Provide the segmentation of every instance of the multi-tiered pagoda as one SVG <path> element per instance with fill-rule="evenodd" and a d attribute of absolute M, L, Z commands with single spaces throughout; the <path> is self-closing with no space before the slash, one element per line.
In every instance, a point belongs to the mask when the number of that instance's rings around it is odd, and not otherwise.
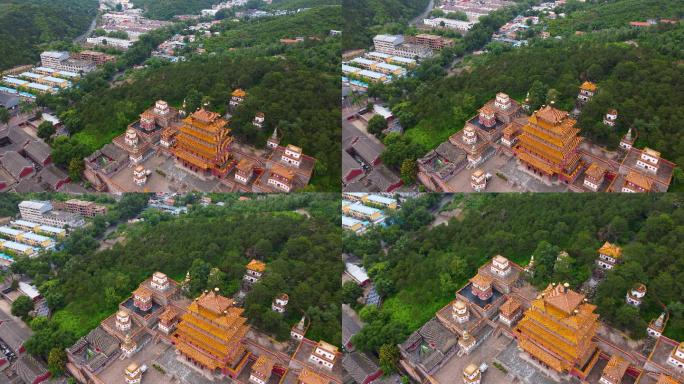
<path fill-rule="evenodd" d="M 217 290 L 204 293 L 190 304 L 181 319 L 174 334 L 173 341 L 176 346 L 178 353 L 195 366 L 213 373 L 220 373 L 234 378 L 238 375 L 248 360 L 249 354 L 242 341 L 249 328 L 246 322 L 246 318 L 242 317 L 243 309 L 236 307 L 232 299 L 220 295 Z"/>
<path fill-rule="evenodd" d="M 519 137 L 519 141 L 514 148 L 515 154 L 523 165 L 536 174 L 561 181 L 572 183 L 578 176 L 582 167 L 578 148 L 583 138 L 578 135 L 579 129 L 575 127 L 576 121 L 569 117 L 568 112 L 562 111 L 550 106 L 545 106 L 535 112 L 528 118 L 528 122 L 522 128 L 522 133 Z"/>
<path fill-rule="evenodd" d="M 183 120 L 176 139 L 176 146 L 173 151 L 176 158 L 186 167 L 196 172 L 207 175 L 224 176 L 231 168 L 233 161 L 229 146 L 233 139 L 230 134 L 231 130 L 228 126 L 228 121 L 220 117 L 218 113 L 200 109 Z"/>
<path fill-rule="evenodd" d="M 515 329 L 519 347 L 530 355 L 534 359 L 549 368 L 560 373 L 568 373 L 584 380 L 596 362 L 599 354 L 597 346 L 592 340 L 598 327 L 598 315 L 594 313 L 596 306 L 585 301 L 585 296 L 567 288 L 567 284 L 550 284 L 536 299 L 531 302 L 531 307 L 527 310 Z"/>

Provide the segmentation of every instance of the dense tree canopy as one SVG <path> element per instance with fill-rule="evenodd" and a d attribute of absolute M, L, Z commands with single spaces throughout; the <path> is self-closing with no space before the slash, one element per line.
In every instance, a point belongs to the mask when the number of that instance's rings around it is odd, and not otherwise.
<path fill-rule="evenodd" d="M 139 283 L 158 270 L 181 282 L 189 270 L 191 276 L 190 295 L 194 297 L 204 290 L 218 287 L 226 295 L 237 293 L 247 262 L 253 257 L 267 262 L 267 271 L 262 281 L 253 287 L 246 300 L 245 313 L 251 324 L 279 339 L 289 338 L 289 328 L 305 314 L 311 323 L 307 336 L 340 344 L 340 278 L 342 265 L 340 261 L 339 196 L 332 194 L 312 194 L 261 196 L 251 201 L 238 201 L 237 195 L 212 195 L 218 200 L 225 201 L 225 206 L 202 207 L 197 205 L 186 215 L 175 217 L 152 210 L 143 214 L 145 221 L 136 225 L 123 224 L 110 236 L 125 239 L 111 248 L 98 251 L 98 239 L 108 224 L 125 221 L 145 206 L 147 195 L 126 194 L 120 202 L 114 205 L 105 219 L 70 235 L 60 250 L 33 259 L 19 258 L 14 265 L 15 271 L 27 274 L 33 278 L 55 315 L 48 321 L 31 324 L 35 334 L 26 345 L 30 351 L 46 357 L 52 348 L 68 346 L 112 313 Z M 287 293 L 290 299 L 285 315 L 275 314 L 270 307 L 272 299 L 281 292 Z"/>
<path fill-rule="evenodd" d="M 381 31 L 403 29 L 406 23 L 425 9 L 428 4 L 429 0 L 343 0 L 344 12 L 344 23 L 343 46 L 345 50 L 357 48 L 365 48 L 372 45 L 372 36 Z"/>
<path fill-rule="evenodd" d="M 44 97 L 38 101 L 55 109 L 72 134 L 71 138 L 58 138 L 53 144 L 53 159 L 60 167 L 69 167 L 73 158 L 81 159 L 109 142 L 157 100 L 162 99 L 179 108 L 184 100 L 196 106 L 208 100 L 210 109 L 224 113 L 232 90 L 239 87 L 245 89 L 250 96 L 233 115 L 231 126 L 233 133 L 243 142 L 262 147 L 274 128 L 278 128 L 283 144 L 291 143 L 303 148 L 304 153 L 317 158 L 317 163 L 310 189 L 327 191 L 339 189 L 341 162 L 339 143 L 340 119 L 339 39 L 328 35 L 330 29 L 339 28 L 340 6 L 330 6 L 302 12 L 296 15 L 242 22 L 235 26 L 226 21 L 220 36 L 201 40 L 208 51 L 207 55 L 191 55 L 187 61 L 175 64 L 150 65 L 147 69 L 131 71 L 124 80 L 110 87 L 106 80 L 118 70 L 127 68 L 144 60 L 155 45 L 181 27 L 175 26 L 144 35 L 140 42 L 119 59 L 115 68 L 107 68 L 85 78 L 79 88 L 64 92 L 57 97 Z M 300 45 L 290 47 L 282 44 L 270 32 L 280 27 L 282 36 L 295 37 L 303 33 L 312 39 Z M 259 110 L 266 115 L 265 127 L 260 131 L 250 123 Z M 243 42 L 244 33 L 253 37 Z"/>
<path fill-rule="evenodd" d="M 365 307 L 359 313 L 369 316 L 369 325 L 353 340 L 356 346 L 377 352 L 381 345 L 395 343 L 420 326 L 451 300 L 455 290 L 463 286 L 479 267 L 495 255 L 501 254 L 524 267 L 534 254 L 537 267 L 531 283 L 541 288 L 550 282 L 568 282 L 575 290 L 587 279 L 595 265 L 598 248 L 607 240 L 624 247 L 624 263 L 608 274 L 593 299 L 603 320 L 629 333 L 634 338 L 644 337 L 646 323 L 656 317 L 666 308 L 671 315 L 665 334 L 677 340 L 684 340 L 684 289 L 677 282 L 684 279 L 684 249 L 680 243 L 684 227 L 684 210 L 681 206 L 682 196 L 678 194 L 636 196 L 595 194 L 490 194 L 459 196 L 464 213 L 446 225 L 430 228 L 423 219 L 416 221 L 394 218 L 394 225 L 372 229 L 362 236 L 346 235 L 342 249 L 363 258 L 364 265 L 375 284 L 383 286 L 386 296 L 381 310 Z M 646 301 L 638 310 L 630 309 L 624 298 L 628 289 L 639 281 L 648 287 Z M 434 200 L 403 207 L 399 212 L 409 218 L 420 217 L 426 206 L 434 205 Z M 381 244 L 387 245 L 386 253 Z"/>
<path fill-rule="evenodd" d="M 98 0 L 0 0 L 0 42 L 0 70 L 21 64 L 30 64 L 38 61 L 41 45 L 71 39 L 85 32 L 96 14 L 98 5 Z"/>
<path fill-rule="evenodd" d="M 451 50 L 443 51 L 441 55 L 422 64 L 415 76 L 372 88 L 370 94 L 387 99 L 406 129 L 405 135 L 411 142 L 422 147 L 423 153 L 433 148 L 463 127 L 465 121 L 474 115 L 479 107 L 498 92 L 505 92 L 521 102 L 529 92 L 534 107 L 548 102 L 551 95 L 560 109 L 571 110 L 580 84 L 587 79 L 598 83 L 599 92 L 585 108 L 578 122 L 582 135 L 613 150 L 629 127 L 635 127 L 640 134 L 636 146 L 657 148 L 665 158 L 681 164 L 684 160 L 684 137 L 678 133 L 678 123 L 684 116 L 684 112 L 678 96 L 684 93 L 684 68 L 678 64 L 682 57 L 681 46 L 684 41 L 684 26 L 664 24 L 641 30 L 626 27 L 596 31 L 591 34 L 576 36 L 572 34 L 561 39 L 533 40 L 528 47 L 496 49 L 482 56 L 468 57 L 462 67 L 465 71 L 459 75 L 447 76 L 445 70 L 459 54 Z M 602 124 L 603 115 L 611 108 L 617 109 L 620 115 L 616 127 L 612 129 Z M 400 158 L 394 162 L 401 164 L 402 152 L 384 156 Z M 463 41 L 466 45 L 470 32 Z"/>
<path fill-rule="evenodd" d="M 209 8 L 213 5 L 222 2 L 222 0 L 132 0 L 131 2 L 138 8 L 143 9 L 146 17 L 153 19 L 170 19 L 178 15 L 199 14 L 200 10 Z"/>

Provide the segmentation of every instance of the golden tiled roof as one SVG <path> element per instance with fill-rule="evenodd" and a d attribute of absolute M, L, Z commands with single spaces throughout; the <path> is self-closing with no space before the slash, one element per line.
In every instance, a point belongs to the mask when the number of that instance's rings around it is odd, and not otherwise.
<path fill-rule="evenodd" d="M 294 178 L 294 171 L 280 164 L 275 164 L 271 170 L 271 173 L 279 176 L 290 181 Z"/>
<path fill-rule="evenodd" d="M 586 81 L 579 87 L 583 90 L 592 91 L 590 92 L 595 92 L 597 88 L 597 85 L 594 83 L 587 81 Z"/>
<path fill-rule="evenodd" d="M 501 314 L 506 317 L 509 317 L 522 307 L 521 306 L 519 302 L 514 298 L 509 296 L 508 300 L 499 308 Z"/>
<path fill-rule="evenodd" d="M 219 294 L 215 291 L 209 291 L 202 294 L 196 301 L 197 305 L 216 314 L 221 314 L 233 305 L 234 301 L 231 299 L 226 297 Z"/>
<path fill-rule="evenodd" d="M 550 284 L 543 292 L 543 298 L 545 302 L 561 310 L 566 313 L 571 314 L 583 301 L 585 296 L 567 288 L 561 284 L 553 285 Z"/>
<path fill-rule="evenodd" d="M 485 105 L 478 111 L 481 113 L 487 115 L 491 115 L 495 114 L 495 113 L 494 109 L 493 109 L 487 105 Z"/>
<path fill-rule="evenodd" d="M 191 118 L 204 122 L 212 122 L 218 119 L 220 116 L 219 114 L 211 111 L 209 111 L 203 108 L 202 108 L 190 115 Z"/>
<path fill-rule="evenodd" d="M 337 354 L 339 349 L 335 346 L 325 341 L 321 340 L 320 340 L 317 346 L 333 354 Z"/>
<path fill-rule="evenodd" d="M 152 294 L 149 289 L 141 285 L 133 292 L 133 296 L 144 298 L 150 298 Z"/>
<path fill-rule="evenodd" d="M 485 287 L 490 286 L 492 281 L 491 278 L 490 278 L 479 273 L 469 280 L 469 281 L 474 284 L 480 287 Z"/>
<path fill-rule="evenodd" d="M 643 152 L 650 156 L 657 158 L 660 158 L 661 154 L 660 152 L 647 147 L 646 147 L 641 151 Z"/>
<path fill-rule="evenodd" d="M 604 175 L 606 171 L 606 169 L 596 163 L 592 163 L 589 167 L 586 172 L 586 175 L 596 180 L 597 180 L 601 179 Z"/>
<path fill-rule="evenodd" d="M 198 362 L 212 371 L 223 366 L 222 362 L 211 357 L 203 353 L 196 349 L 191 346 L 184 343 L 179 343 L 175 346 L 180 352 Z"/>
<path fill-rule="evenodd" d="M 660 375 L 656 383 L 657 384 L 681 384 L 681 383 L 669 376 L 665 374 L 660 374 Z"/>
<path fill-rule="evenodd" d="M 298 382 L 302 384 L 328 384 L 329 380 L 323 376 L 306 367 L 304 367 L 298 377 Z"/>
<path fill-rule="evenodd" d="M 255 362 L 252 367 L 252 371 L 258 375 L 263 378 L 269 377 L 274 366 L 275 362 L 266 355 L 262 354 Z"/>
<path fill-rule="evenodd" d="M 519 341 L 519 345 L 522 349 L 547 365 L 558 372 L 562 371 L 564 367 L 560 359 L 531 341 L 525 338 L 524 338 Z"/>
<path fill-rule="evenodd" d="M 238 88 L 232 92 L 231 96 L 238 97 L 244 97 L 246 96 L 246 92 L 242 89 Z"/>
<path fill-rule="evenodd" d="M 237 165 L 237 169 L 244 172 L 248 172 L 249 171 L 253 168 L 254 164 L 253 162 L 246 158 L 242 158 L 238 163 Z"/>
<path fill-rule="evenodd" d="M 287 149 L 293 152 L 302 154 L 302 149 L 300 147 L 290 144 L 288 144 L 287 147 Z"/>
<path fill-rule="evenodd" d="M 473 375 L 478 369 L 478 368 L 475 364 L 471 363 L 464 369 L 464 373 L 470 376 L 471 375 Z"/>
<path fill-rule="evenodd" d="M 610 359 L 605 367 L 601 376 L 615 383 L 620 383 L 625 373 L 629 366 L 629 364 L 627 361 L 616 355 L 612 355 Z"/>
<path fill-rule="evenodd" d="M 159 319 L 161 321 L 167 323 L 171 322 L 176 315 L 176 311 L 172 308 L 169 305 L 160 316 Z"/>
<path fill-rule="evenodd" d="M 266 267 L 266 264 L 260 261 L 253 259 L 246 265 L 247 269 L 259 272 L 264 272 Z"/>
<path fill-rule="evenodd" d="M 139 367 L 138 363 L 132 362 L 127 366 L 126 371 L 127 371 L 131 373 L 134 373 Z"/>
<path fill-rule="evenodd" d="M 630 170 L 625 178 L 625 181 L 643 189 L 646 191 L 650 191 L 652 186 L 652 182 L 649 178 L 645 176 L 640 173 L 633 170 Z"/>
<path fill-rule="evenodd" d="M 557 109 L 552 106 L 548 105 L 543 107 L 534 113 L 537 117 L 551 124 L 556 125 L 560 124 L 568 116 L 568 112 Z"/>
<path fill-rule="evenodd" d="M 622 250 L 621 247 L 615 245 L 610 243 L 611 242 L 606 241 L 603 245 L 598 251 L 600 254 L 604 254 L 616 259 L 620 258 L 622 254 Z"/>

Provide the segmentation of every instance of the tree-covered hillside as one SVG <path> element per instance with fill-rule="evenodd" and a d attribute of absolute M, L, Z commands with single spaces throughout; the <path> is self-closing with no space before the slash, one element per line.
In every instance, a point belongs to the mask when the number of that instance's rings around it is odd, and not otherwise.
<path fill-rule="evenodd" d="M 627 27 L 630 21 L 646 21 L 650 19 L 671 19 L 678 20 L 684 16 L 684 1 L 680 0 L 601 0 L 590 2 L 580 2 L 576 0 L 572 0 L 560 9 L 559 13 L 567 13 L 567 17 L 556 20 L 550 26 L 549 31 L 553 35 L 569 35 L 579 31 L 587 32 L 617 28 Z"/>
<path fill-rule="evenodd" d="M 0 64 L 0 70 L 22 64 L 30 64 L 38 62 L 42 44 L 53 43 L 57 41 L 73 39 L 86 31 L 97 12 L 98 0 L 0 0 Z"/>
<path fill-rule="evenodd" d="M 172 64 L 151 59 L 147 68 L 130 71 L 113 87 L 107 82 L 115 72 L 115 68 L 107 68 L 85 78 L 80 88 L 64 91 L 57 97 L 42 97 L 38 102 L 54 108 L 70 130 L 71 138 L 58 138 L 53 144 L 53 160 L 60 166 L 67 167 L 73 158 L 79 160 L 109 142 L 159 98 L 178 108 L 186 99 L 192 111 L 206 100 L 212 110 L 224 113 L 231 93 L 236 88 L 243 88 L 251 95 L 233 115 L 231 126 L 233 133 L 243 142 L 262 147 L 274 128 L 278 128 L 284 144 L 292 143 L 303 148 L 303 152 L 318 159 L 310 188 L 319 191 L 339 190 L 341 163 L 339 142 L 340 132 L 340 79 L 338 74 L 340 58 L 339 38 L 328 36 L 330 29 L 339 28 L 340 6 L 313 9 L 294 15 L 223 25 L 221 35 L 206 39 L 199 39 L 206 50 L 205 54 L 188 53 L 188 61 Z M 144 36 L 149 41 L 130 50 L 119 60 L 118 67 L 124 69 L 140 61 L 167 32 L 163 30 Z M 279 43 L 279 36 L 295 37 L 303 35 L 311 39 L 296 45 L 287 45 Z M 265 112 L 266 122 L 262 131 L 250 124 L 257 111 Z"/>
<path fill-rule="evenodd" d="M 110 237 L 123 239 L 111 248 L 100 250 L 97 240 L 114 217 L 98 217 L 93 226 L 73 233 L 64 243 L 60 251 L 32 259 L 20 258 L 14 266 L 15 271 L 25 273 L 32 277 L 54 313 L 50 321 L 36 320 L 31 323 L 35 333 L 25 346 L 30 352 L 45 356 L 54 348 L 65 348 L 116 310 L 118 303 L 128 297 L 138 284 L 156 271 L 162 271 L 178 281 L 182 281 L 188 271 L 191 275 L 190 297 L 198 296 L 203 290 L 218 287 L 226 296 L 237 293 L 247 263 L 254 257 L 267 263 L 265 278 L 251 290 L 245 304 L 245 313 L 251 324 L 281 340 L 289 338 L 289 328 L 305 314 L 312 323 L 306 336 L 316 340 L 322 339 L 339 345 L 341 338 L 339 292 L 342 265 L 340 261 L 339 194 L 306 194 L 259 196 L 249 201 L 238 201 L 238 195 L 214 195 L 215 201 L 225 201 L 225 206 L 201 207 L 198 203 L 186 215 L 175 217 L 152 210 L 143 213 L 144 222 L 136 224 L 121 224 Z M 274 296 L 283 291 L 291 297 L 285 316 L 275 314 L 269 307 Z M 139 201 L 146 204 L 147 195 L 125 195 L 116 212 Z"/>
<path fill-rule="evenodd" d="M 199 14 L 200 10 L 209 8 L 213 5 L 222 2 L 222 0 L 132 0 L 132 2 L 136 7 L 144 10 L 144 15 L 149 18 L 154 19 L 168 20 L 177 15 Z"/>
<path fill-rule="evenodd" d="M 639 132 L 638 147 L 648 146 L 661 151 L 664 157 L 679 164 L 684 163 L 684 139 L 677 127 L 684 115 L 679 95 L 684 94 L 684 68 L 680 64 L 684 39 L 684 25 L 664 23 L 647 28 L 633 28 L 620 21 L 620 27 L 613 28 L 609 22 L 604 29 L 577 35 L 573 33 L 546 40 L 534 38 L 527 47 L 512 48 L 496 44 L 489 45 L 489 52 L 480 56 L 466 56 L 464 61 L 447 72 L 451 64 L 466 52 L 489 40 L 488 33 L 482 33 L 483 40 L 474 37 L 469 33 L 451 49 L 444 50 L 435 58 L 424 62 L 412 77 L 371 88 L 370 94 L 386 98 L 406 129 L 404 140 L 407 144 L 401 147 L 389 145 L 387 157 L 401 164 L 403 159 L 419 157 L 462 128 L 465 121 L 498 92 L 505 92 L 521 102 L 529 91 L 533 109 L 548 102 L 551 94 L 559 108 L 571 111 L 580 84 L 586 80 L 597 82 L 599 93 L 584 109 L 578 123 L 582 135 L 613 150 L 630 126 Z M 615 128 L 611 130 L 602 124 L 603 114 L 614 107 L 620 115 Z M 630 0 L 617 0 L 609 6 L 623 9 L 631 7 Z M 661 15 L 672 17 L 672 9 L 683 10 L 683 6 L 671 7 L 670 1 Z M 549 30 L 553 30 L 567 20 L 549 21 Z M 403 151 L 410 143 L 422 150 Z M 601 14 L 603 19 L 610 20 L 613 14 Z M 620 20 L 632 19 L 633 14 L 629 13 Z M 598 28 L 601 20 L 594 20 L 594 28 Z M 673 188 L 680 188 L 677 177 Z M 479 42 L 470 47 L 468 42 Z"/>
<path fill-rule="evenodd" d="M 654 195 L 560 194 L 498 194 L 455 196 L 462 200 L 463 216 L 444 225 L 430 229 L 426 224 L 432 221 L 426 211 L 439 200 L 439 195 L 428 195 L 401 209 L 398 224 L 373 230 L 361 237 L 347 235 L 343 242 L 343 249 L 363 258 L 363 262 L 380 293 L 386 297 L 381 310 L 361 309 L 361 315 L 371 322 L 354 340 L 354 344 L 366 350 L 377 350 L 381 345 L 401 342 L 412 331 L 419 327 L 452 299 L 455 290 L 463 286 L 479 267 L 495 255 L 501 254 L 524 267 L 535 254 L 536 268 L 532 283 L 540 288 L 551 282 L 569 282 L 575 290 L 588 278 L 597 258 L 597 250 L 606 240 L 624 247 L 624 263 L 618 266 L 599 287 L 594 301 L 603 320 L 630 333 L 633 338 L 644 338 L 646 323 L 658 315 L 665 305 L 671 315 L 665 335 L 684 341 L 684 287 L 680 282 L 684 277 L 684 248 L 681 243 L 684 230 L 684 196 L 677 194 Z M 638 311 L 625 303 L 626 290 L 639 281 L 648 286 L 645 304 Z M 556 260 L 560 251 L 568 251 L 569 257 Z M 381 240 L 390 248 L 386 253 L 381 249 Z"/>
<path fill-rule="evenodd" d="M 372 44 L 372 35 L 384 30 L 389 31 L 403 29 L 405 24 L 424 10 L 428 4 L 430 0 L 343 0 L 344 20 L 343 49 L 366 48 Z"/>

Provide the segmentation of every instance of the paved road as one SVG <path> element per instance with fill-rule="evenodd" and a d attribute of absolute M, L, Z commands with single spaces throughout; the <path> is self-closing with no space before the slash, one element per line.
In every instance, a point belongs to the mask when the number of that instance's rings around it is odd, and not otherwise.
<path fill-rule="evenodd" d="M 96 26 L 97 17 L 99 13 L 99 10 L 98 12 L 92 21 L 88 29 L 81 35 L 80 35 L 73 40 L 74 43 L 80 43 L 82 42 L 92 33 Z"/>
<path fill-rule="evenodd" d="M 414 26 L 423 20 L 430 12 L 433 9 L 434 5 L 434 0 L 430 0 L 427 6 L 423 12 L 419 15 L 412 19 L 409 23 L 409 25 Z"/>

